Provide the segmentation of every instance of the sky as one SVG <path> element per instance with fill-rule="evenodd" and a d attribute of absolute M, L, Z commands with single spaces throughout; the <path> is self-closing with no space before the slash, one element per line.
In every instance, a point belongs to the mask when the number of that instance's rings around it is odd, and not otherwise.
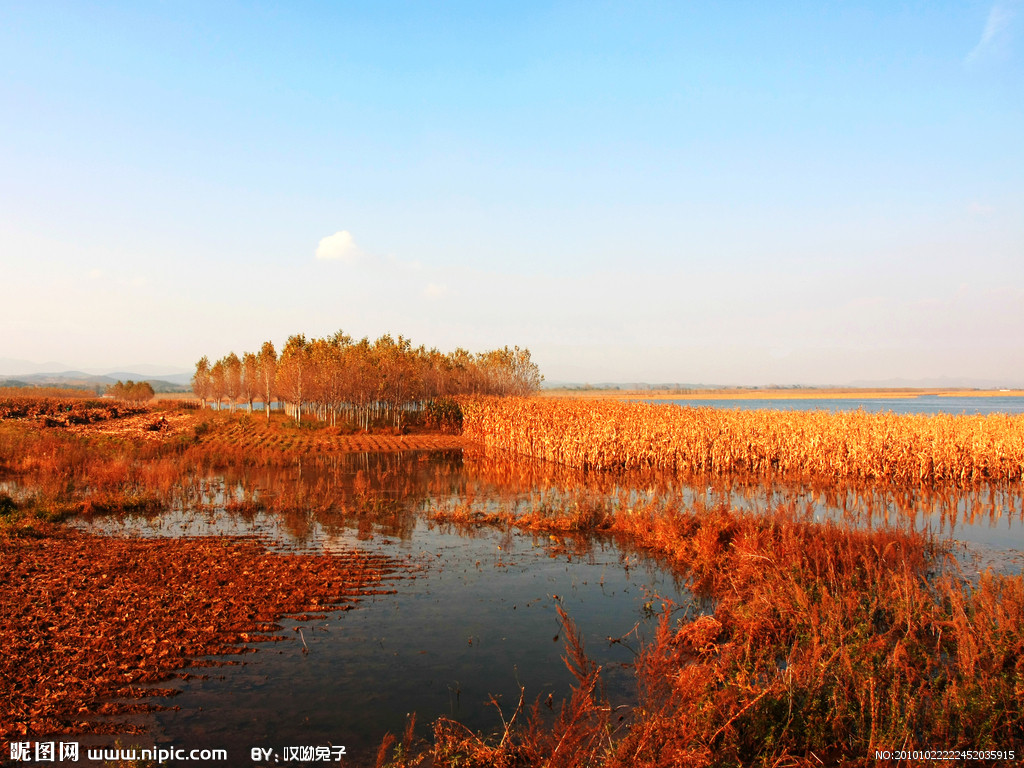
<path fill-rule="evenodd" d="M 509 2 L 97 3 L 0 0 L 0 358 L 122 370 L 134 364 L 189 370 L 200 357 L 256 351 L 265 339 L 281 347 L 290 334 L 401 335 L 441 350 L 527 346 L 548 381 L 738 384 L 840 384 L 855 381 L 949 377 L 1024 383 L 1024 0 L 944 2 Z"/>

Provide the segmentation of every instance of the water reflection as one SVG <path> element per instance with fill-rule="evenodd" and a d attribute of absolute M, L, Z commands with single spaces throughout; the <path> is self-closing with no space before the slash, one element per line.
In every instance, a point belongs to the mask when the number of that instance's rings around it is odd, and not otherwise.
<path fill-rule="evenodd" d="M 849 525 L 924 528 L 949 541 L 967 542 L 978 563 L 1019 572 L 1024 544 L 1024 510 L 1019 488 L 972 487 L 937 492 L 862 486 L 841 487 L 756 480 L 583 472 L 530 460 L 494 457 L 469 452 L 326 455 L 278 464 L 230 464 L 193 470 L 170 485 L 167 511 L 146 516 L 96 516 L 73 523 L 110 534 L 150 536 L 253 535 L 273 549 L 330 552 L 351 547 L 374 549 L 417 567 L 417 577 L 403 583 L 397 594 L 366 599 L 357 610 L 301 623 L 286 621 L 286 629 L 302 627 L 303 635 L 284 643 L 259 645 L 243 666 L 224 668 L 222 674 L 177 683 L 183 693 L 162 703 L 177 708 L 154 715 L 157 741 L 214 745 L 245 756 L 252 747 L 344 743 L 361 762 L 371 761 L 385 731 L 401 732 L 407 712 L 417 711 L 422 724 L 447 714 L 475 729 L 498 729 L 501 718 L 487 704 L 492 693 L 511 711 L 524 687 L 528 700 L 550 694 L 554 703 L 568 692 L 572 678 L 562 661 L 563 645 L 555 606 L 560 604 L 581 627 L 589 653 L 603 666 L 611 703 L 626 706 L 632 699 L 634 652 L 652 631 L 655 612 L 667 601 L 679 606 L 680 617 L 713 609 L 694 600 L 667 567 L 625 544 L 607 538 L 518 533 L 506 528 L 456 528 L 432 523 L 435 512 L 457 508 L 516 515 L 584 509 L 616 514 L 625 509 L 728 505 L 761 513 L 782 505 Z"/>
<path fill-rule="evenodd" d="M 613 514 L 623 509 L 665 506 L 711 508 L 720 505 L 762 513 L 782 506 L 805 512 L 820 521 L 828 520 L 856 527 L 904 527 L 933 533 L 940 541 L 965 543 L 979 553 L 1001 559 L 1005 553 L 1024 552 L 1024 498 L 1018 485 L 973 485 L 935 490 L 921 487 L 911 489 L 864 483 L 830 484 L 766 478 L 667 475 L 663 473 L 627 474 L 585 472 L 542 462 L 491 456 L 470 452 L 464 457 L 465 474 L 478 480 L 461 498 L 450 497 L 448 504 L 476 505 L 484 511 L 503 505 L 524 513 L 530 509 L 598 506 Z"/>
<path fill-rule="evenodd" d="M 467 451 L 339 454 L 305 457 L 281 464 L 232 463 L 207 468 L 178 468 L 178 480 L 168 485 L 163 506 L 172 512 L 153 515 L 151 525 L 139 517 L 95 518 L 88 524 L 115 530 L 122 526 L 145 535 L 187 535 L 192 532 L 267 534 L 288 545 L 316 546 L 327 535 L 366 540 L 376 534 L 411 541 L 419 516 L 457 507 L 487 513 L 502 512 L 513 515 L 550 511 L 553 515 L 574 507 L 609 514 L 633 508 L 726 506 L 763 513 L 783 505 L 816 518 L 861 527 L 891 526 L 930 531 L 942 540 L 959 542 L 989 554 L 1024 551 L 1024 498 L 1018 486 L 967 485 L 956 489 L 898 488 L 869 483 L 823 484 L 766 478 L 685 476 L 651 473 L 586 472 L 525 458 L 488 456 L 478 451 Z"/>
<path fill-rule="evenodd" d="M 488 703 L 493 695 L 509 715 L 524 688 L 528 703 L 550 695 L 554 708 L 574 682 L 562 660 L 564 638 L 554 606 L 561 605 L 582 630 L 588 652 L 603 668 L 605 689 L 613 705 L 626 706 L 634 699 L 633 663 L 637 649 L 654 631 L 657 612 L 668 600 L 681 607 L 679 617 L 710 607 L 694 602 L 669 571 L 638 553 L 626 551 L 607 541 L 566 540 L 543 535 L 534 536 L 487 528 L 469 534 L 418 520 L 403 540 L 314 521 L 301 542 L 270 513 L 257 513 L 247 520 L 221 511 L 194 516 L 172 515 L 130 522 L 95 521 L 106 532 L 133 530 L 142 535 L 246 533 L 246 525 L 273 546 L 329 552 L 338 547 L 357 546 L 381 551 L 417 567 L 415 578 L 403 581 L 396 594 L 365 598 L 356 609 L 310 622 L 283 621 L 288 641 L 272 645 L 259 644 L 243 665 L 224 668 L 205 679 L 199 677 L 176 683 L 181 694 L 154 702 L 176 708 L 153 714 L 149 738 L 158 742 L 207 744 L 245 755 L 252 746 L 342 743 L 360 763 L 372 762 L 383 734 L 402 731 L 407 713 L 414 711 L 425 725 L 442 715 L 455 717 L 470 727 L 487 731 L 500 727 L 500 715 Z M 301 626 L 308 654 L 298 636 L 287 630 Z"/>

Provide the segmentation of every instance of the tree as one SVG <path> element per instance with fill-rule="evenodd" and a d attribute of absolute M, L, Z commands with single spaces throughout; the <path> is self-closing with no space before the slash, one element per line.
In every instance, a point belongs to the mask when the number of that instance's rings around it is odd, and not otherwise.
<path fill-rule="evenodd" d="M 275 393 L 277 362 L 276 350 L 271 342 L 267 341 L 262 346 L 258 358 L 258 371 L 260 382 L 260 390 L 265 408 L 267 420 L 269 421 L 272 401 Z"/>
<path fill-rule="evenodd" d="M 242 362 L 242 373 L 241 390 L 242 398 L 248 403 L 248 412 L 252 414 L 253 408 L 253 401 L 258 394 L 260 382 L 259 379 L 259 362 L 257 356 L 253 353 L 243 353 Z"/>
<path fill-rule="evenodd" d="M 211 398 L 217 402 L 217 409 L 221 410 L 221 402 L 224 398 L 226 394 L 226 375 L 224 361 L 221 359 L 214 363 L 210 370 L 210 386 Z"/>
<path fill-rule="evenodd" d="M 118 399 L 126 400 L 134 402 L 139 402 L 151 399 L 155 393 L 150 383 L 145 381 L 135 382 L 131 380 L 124 382 L 118 381 L 107 388 L 107 393 Z"/>
<path fill-rule="evenodd" d="M 205 404 L 210 397 L 220 405 L 225 397 L 233 405 L 242 398 L 252 413 L 254 399 L 261 398 L 269 421 L 272 401 L 276 397 L 286 403 L 286 412 L 300 422 L 304 412 L 335 425 L 340 415 L 362 428 L 384 421 L 401 428 L 408 412 L 422 410 L 441 397 L 463 394 L 530 395 L 538 390 L 543 379 L 527 348 L 506 347 L 473 354 L 460 347 L 447 355 L 421 346 L 415 348 L 405 336 L 383 335 L 371 344 L 366 337 L 357 342 L 340 330 L 329 337 L 308 339 L 303 335 L 290 336 L 279 358 L 272 342 L 265 342 L 258 354 L 244 353 L 241 359 L 232 352 L 211 366 L 207 357 L 198 361 L 192 387 Z"/>
<path fill-rule="evenodd" d="M 130 391 L 130 399 L 137 402 L 146 401 L 151 399 L 156 395 L 152 386 L 148 381 L 136 382 Z"/>
<path fill-rule="evenodd" d="M 283 350 L 277 367 L 276 378 L 277 389 L 291 405 L 296 421 L 301 421 L 302 406 L 308 383 L 310 371 L 309 350 L 309 345 L 303 334 L 290 336 Z"/>
<path fill-rule="evenodd" d="M 238 356 L 232 351 L 229 355 L 224 358 L 225 380 L 225 391 L 230 403 L 230 409 L 233 410 L 241 395 L 242 389 L 242 363 Z"/>
<path fill-rule="evenodd" d="M 207 356 L 203 356 L 196 364 L 196 372 L 192 379 L 192 389 L 194 394 L 201 399 L 204 410 L 211 393 L 210 363 Z"/>

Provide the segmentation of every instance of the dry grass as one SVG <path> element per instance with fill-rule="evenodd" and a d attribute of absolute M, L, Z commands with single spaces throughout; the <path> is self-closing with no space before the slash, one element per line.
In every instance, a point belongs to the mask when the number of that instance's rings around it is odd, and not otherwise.
<path fill-rule="evenodd" d="M 0 398 L 35 399 L 53 398 L 68 399 L 89 399 L 97 397 L 93 389 L 49 387 L 34 387 L 0 387 Z"/>
<path fill-rule="evenodd" d="M 482 513 L 469 503 L 438 511 L 438 518 L 465 524 L 486 523 L 555 532 L 600 532 L 623 537 L 668 560 L 689 583 L 697 601 L 680 615 L 667 607 L 656 639 L 645 648 L 637 664 L 638 702 L 622 733 L 608 716 L 607 703 L 585 677 L 566 706 L 580 729 L 532 720 L 489 739 L 443 721 L 435 732 L 434 765 L 654 766 L 875 764 L 875 749 L 1023 749 L 1024 740 L 1024 577 L 986 573 L 972 581 L 962 577 L 948 553 L 926 536 L 906 528 L 859 528 L 815 522 L 793 504 L 760 515 L 662 493 L 639 498 L 581 489 L 555 505 L 541 496 L 531 507 Z M 476 401 L 464 405 L 466 431 L 488 448 L 523 453 L 586 468 L 655 466 L 673 470 L 792 472 L 836 481 L 848 477 L 917 485 L 925 446 L 931 484 L 967 479 L 1010 480 L 1020 477 L 1019 419 L 874 417 L 866 415 L 730 413 L 572 402 Z M 578 666 L 578 649 L 570 642 L 567 656 Z"/>
<path fill-rule="evenodd" d="M 584 469 L 656 469 L 679 473 L 800 477 L 817 480 L 843 482 L 858 480 L 905 486 L 1019 482 L 1024 476 L 1024 417 L 1000 415 L 969 416 L 810 412 L 744 411 L 600 401 L 482 398 L 463 401 L 464 435 L 491 450 L 515 453 Z"/>
<path fill-rule="evenodd" d="M 517 708 L 495 739 L 475 734 L 448 720 L 437 724 L 429 756 L 434 765 L 565 766 L 800 765 L 832 762 L 873 764 L 873 748 L 1021 748 L 1024 721 L 1024 580 L 989 573 L 972 583 L 961 578 L 936 544 L 911 530 L 861 529 L 812 522 L 793 505 L 759 516 L 662 492 L 637 497 L 622 493 L 613 474 L 594 473 L 576 492 L 538 497 L 532 506 L 480 514 L 471 501 L 440 513 L 450 521 L 485 522 L 553 532 L 603 532 L 624 537 L 669 561 L 688 581 L 707 613 L 666 609 L 657 638 L 644 651 L 637 665 L 638 705 L 621 723 L 601 694 L 600 671 L 590 663 L 566 615 L 567 662 L 577 677 L 576 692 L 553 718 L 542 717 L 540 706 Z M 838 481 L 845 466 L 829 459 L 841 444 L 857 479 L 879 478 L 895 484 L 906 476 L 899 458 L 908 446 L 929 446 L 934 486 L 962 475 L 946 470 L 962 462 L 972 480 L 1019 460 L 1019 420 L 962 418 L 925 421 L 853 414 L 849 419 L 814 413 L 774 422 L 769 414 L 723 414 L 677 409 L 564 402 L 472 401 L 465 405 L 465 426 L 489 449 L 515 450 L 590 469 L 605 466 L 665 467 L 668 477 L 693 469 L 691 451 L 710 435 L 703 471 L 716 475 L 730 465 L 751 474 L 786 472 Z M 158 442 L 34 427 L 20 421 L 0 423 L 0 471 L 33 491 L 32 499 L 0 498 L 0 515 L 13 520 L 31 505 L 48 514 L 207 503 L 202 473 L 217 466 L 283 468 L 309 445 L 316 430 L 213 416 L 197 420 L 191 430 Z M 258 508 L 289 510 L 347 503 L 356 489 L 313 483 L 299 495 L 282 471 L 281 482 L 258 483 L 271 492 L 228 500 L 242 511 Z M 533 463 L 493 464 L 493 477 L 510 489 L 537 484 Z M 417 762 L 410 728 L 394 764 Z M 770 447 L 780 465 L 763 462 Z M 571 487 L 575 470 L 560 468 Z M 287 442 L 280 447 L 266 445 L 275 436 Z M 374 478 L 355 478 L 369 489 Z"/>
<path fill-rule="evenodd" d="M 831 523 L 814 523 L 791 507 L 766 515 L 739 513 L 723 506 L 679 505 L 663 499 L 619 511 L 580 500 L 559 510 L 548 507 L 484 521 L 546 531 L 597 529 L 624 537 L 669 560 L 688 581 L 700 605 L 713 605 L 713 613 L 700 616 L 692 606 L 681 620 L 665 609 L 657 637 L 643 652 L 637 666 L 638 702 L 624 733 L 618 732 L 595 682 L 582 678 L 575 696 L 565 705 L 573 723 L 586 723 L 577 734 L 563 722 L 532 721 L 496 742 L 446 722 L 435 731 L 434 765 L 578 766 L 797 765 L 840 762 L 873 764 L 874 749 L 935 748 L 1021 749 L 1024 729 L 1024 579 L 986 573 L 974 584 L 961 579 L 944 552 L 922 534 L 896 529 L 854 530 Z M 549 749 L 554 739 L 572 744 L 560 757 Z M 583 668 L 578 649 L 569 643 L 571 667 Z"/>

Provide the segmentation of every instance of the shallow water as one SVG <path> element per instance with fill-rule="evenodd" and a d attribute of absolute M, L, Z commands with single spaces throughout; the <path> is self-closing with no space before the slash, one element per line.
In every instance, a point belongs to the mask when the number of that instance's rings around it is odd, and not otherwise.
<path fill-rule="evenodd" d="M 501 715 L 487 702 L 496 695 L 506 718 L 514 711 L 523 687 L 527 704 L 551 695 L 554 709 L 574 681 L 563 661 L 565 634 L 555 608 L 560 605 L 579 626 L 588 652 L 603 668 L 608 695 L 615 706 L 632 701 L 634 651 L 653 630 L 657 612 L 667 599 L 680 607 L 676 619 L 712 607 L 697 604 L 663 564 L 603 539 L 580 540 L 483 528 L 468 533 L 428 522 L 431 511 L 459 508 L 482 511 L 556 509 L 591 503 L 617 506 L 674 503 L 688 506 L 724 504 L 760 512 L 784 505 L 848 525 L 913 527 L 952 543 L 966 567 L 1020 572 L 1024 547 L 1024 510 L 1019 489 L 969 489 L 962 493 L 931 494 L 895 493 L 869 489 L 825 490 L 760 482 L 687 483 L 677 478 L 588 474 L 531 461 L 495 459 L 458 452 L 351 454 L 298 462 L 284 467 L 242 467 L 199 473 L 181 488 L 177 507 L 158 515 L 82 519 L 72 523 L 111 535 L 157 536 L 242 535 L 259 537 L 270 549 L 327 553 L 353 547 L 382 552 L 415 568 L 414 577 L 392 582 L 398 593 L 364 598 L 357 610 L 331 613 L 323 620 L 283 621 L 287 642 L 253 644 L 257 652 L 234 659 L 239 665 L 191 670 L 197 677 L 174 683 L 181 694 L 154 702 L 173 708 L 147 717 L 151 733 L 138 742 L 228 749 L 232 764 L 250 764 L 250 748 L 270 748 L 280 755 L 285 746 L 344 745 L 357 763 L 371 762 L 385 732 L 401 733 L 408 713 L 417 712 L 420 737 L 441 715 L 455 718 L 475 730 L 500 731 Z"/>
<path fill-rule="evenodd" d="M 273 550 L 328 553 L 353 547 L 384 553 L 414 568 L 412 577 L 391 583 L 398 593 L 364 598 L 355 611 L 329 613 L 324 620 L 282 622 L 288 641 L 252 644 L 257 652 L 239 657 L 240 665 L 189 670 L 197 677 L 161 685 L 181 689 L 180 695 L 152 702 L 172 708 L 147 717 L 150 734 L 139 742 L 227 749 L 230 755 L 249 757 L 250 749 L 343 744 L 356 763 L 372 762 L 384 733 L 401 733 L 408 714 L 416 711 L 422 737 L 436 718 L 446 715 L 483 732 L 501 728 L 501 715 L 489 702 L 496 696 L 507 719 L 513 714 L 522 690 L 527 705 L 550 696 L 554 713 L 574 681 L 564 662 L 565 632 L 555 608 L 560 605 L 579 627 L 589 656 L 602 666 L 605 689 L 613 705 L 626 705 L 635 698 L 632 666 L 637 648 L 651 634 L 666 600 L 680 607 L 677 612 L 701 610 L 667 568 L 636 552 L 624 551 L 610 541 L 529 535 L 487 528 L 468 533 L 428 522 L 420 510 L 451 498 L 497 499 L 467 477 L 460 457 L 385 454 L 344 458 L 283 470 L 204 478 L 203 497 L 219 503 L 200 509 L 180 509 L 153 516 L 95 517 L 72 524 L 110 535 L 158 536 L 255 535 Z M 331 483 L 340 508 L 300 515 L 259 511 L 244 515 L 225 511 L 224 502 L 249 494 L 246 483 L 261 485 L 268 494 L 299 481 L 320 489 Z"/>
<path fill-rule="evenodd" d="M 301 625 L 307 654 L 298 635 L 283 643 L 259 645 L 241 668 L 223 669 L 224 678 L 187 681 L 182 694 L 164 702 L 182 709 L 156 714 L 157 735 L 177 744 L 188 738 L 247 754 L 252 746 L 279 748 L 286 745 L 343 743 L 354 758 L 371 760 L 385 731 L 401 732 L 407 713 L 417 712 L 423 736 L 434 718 L 450 715 L 473 729 L 492 730 L 501 727 L 498 711 L 486 704 L 494 694 L 508 717 L 514 710 L 523 686 L 528 703 L 551 694 L 555 702 L 568 693 L 572 678 L 562 660 L 565 636 L 554 606 L 561 605 L 579 625 L 588 653 L 605 668 L 605 684 L 613 704 L 631 701 L 633 651 L 651 630 L 653 612 L 665 597 L 681 602 L 688 599 L 656 565 L 632 558 L 633 567 L 626 570 L 621 553 L 611 546 L 596 546 L 582 558 L 553 553 L 549 541 L 488 531 L 473 539 L 417 525 L 411 542 L 371 543 L 385 551 L 401 550 L 424 568 L 414 578 L 398 584 L 398 593 L 365 599 L 355 611 L 329 614 L 327 619 L 300 623 L 285 621 L 285 630 Z M 628 634 L 639 624 L 626 643 L 609 644 L 608 637 Z"/>

